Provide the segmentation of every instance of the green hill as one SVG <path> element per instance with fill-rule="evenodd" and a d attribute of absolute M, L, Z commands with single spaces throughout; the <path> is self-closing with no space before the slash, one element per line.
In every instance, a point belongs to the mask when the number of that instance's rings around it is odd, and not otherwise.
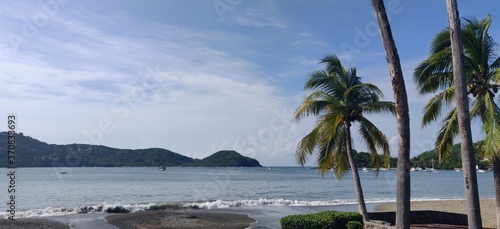
<path fill-rule="evenodd" d="M 434 168 L 439 169 L 448 169 L 446 170 L 457 168 L 462 168 L 461 159 L 460 148 L 460 144 L 455 144 L 452 149 L 451 153 L 447 159 L 440 162 L 437 154 L 435 150 L 426 151 L 416 157 L 412 158 L 411 162 L 414 167 L 430 168 L 432 166 L 432 162 L 434 159 Z M 475 143 L 474 142 L 475 160 L 476 165 L 481 169 L 485 169 L 489 168 L 490 162 L 486 160 L 483 160 L 481 149 L 482 147 L 483 141 L 479 141 Z"/>
<path fill-rule="evenodd" d="M 201 167 L 262 167 L 258 161 L 254 159 L 246 157 L 241 155 L 235 151 L 219 151 L 201 160 L 196 161 L 189 164 L 189 165 Z"/>
<path fill-rule="evenodd" d="M 18 167 L 91 167 L 95 166 L 100 167 L 116 167 L 127 166 L 131 167 L 162 166 L 218 167 L 260 167 L 259 161 L 241 155 L 234 151 L 221 151 L 201 160 L 188 157 L 182 155 L 165 149 L 156 148 L 132 150 L 130 149 L 120 149 L 97 145 L 79 144 L 59 145 L 46 143 L 20 133 L 16 137 L 16 161 Z M 0 132 L 0 141 L 6 144 L 0 144 L 0 152 L 7 152 L 7 132 Z M 7 167 L 7 154 L 4 159 L 0 158 L 0 167 Z"/>

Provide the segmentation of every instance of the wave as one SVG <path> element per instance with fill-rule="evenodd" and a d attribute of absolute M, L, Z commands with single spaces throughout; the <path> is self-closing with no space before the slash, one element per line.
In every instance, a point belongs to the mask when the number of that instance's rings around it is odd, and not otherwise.
<path fill-rule="evenodd" d="M 274 199 L 261 198 L 259 199 L 225 200 L 217 200 L 198 202 L 176 203 L 178 204 L 165 203 L 131 204 L 108 204 L 106 203 L 94 205 L 74 207 L 49 207 L 41 209 L 37 209 L 22 211 L 16 211 L 16 218 L 42 217 L 84 213 L 121 213 L 138 212 L 152 210 L 187 208 L 213 209 L 222 208 L 242 207 L 263 206 L 323 206 L 344 205 L 357 204 L 356 199 L 328 200 L 312 200 L 314 201 L 304 200 Z M 392 198 L 379 198 L 377 199 L 366 199 L 366 203 L 369 204 L 396 202 L 396 199 Z M 412 201 L 428 201 L 453 200 L 464 199 L 459 197 L 455 198 L 426 198 L 420 197 L 418 198 L 412 198 Z M 7 218 L 8 214 L 7 212 L 0 212 L 0 218 Z"/>
<path fill-rule="evenodd" d="M 217 200 L 202 202 L 196 202 L 183 204 L 183 207 L 190 208 L 214 209 L 219 208 L 244 207 L 249 206 L 323 206 L 344 205 L 357 204 L 357 200 L 353 199 L 333 200 L 322 200 L 314 201 L 300 200 L 278 199 L 270 199 L 262 198 L 260 199 L 230 200 Z M 377 199 L 367 199 L 364 201 L 368 204 L 386 203 L 396 202 L 396 198 L 379 198 Z M 459 197 L 455 198 L 430 198 L 421 197 L 417 198 L 412 198 L 411 201 L 428 201 L 451 200 L 457 200 L 464 199 Z"/>
<path fill-rule="evenodd" d="M 319 201 L 305 201 L 299 200 L 277 199 L 270 199 L 263 198 L 259 199 L 233 200 L 218 200 L 203 202 L 187 203 L 182 206 L 192 208 L 202 208 L 206 209 L 221 208 L 235 207 L 254 206 L 319 206 L 334 205 L 353 204 L 357 202 L 354 200 L 341 200 Z"/>
<path fill-rule="evenodd" d="M 83 213 L 121 213 L 138 212 L 148 210 L 157 205 L 153 203 L 149 204 L 128 204 L 124 205 L 120 204 L 109 204 L 105 203 L 103 204 L 86 206 L 74 207 L 49 207 L 41 209 L 35 209 L 23 211 L 16 211 L 15 217 L 18 218 L 40 217 L 55 216 Z M 0 212 L 0 218 L 7 218 L 9 213 L 5 212 Z"/>

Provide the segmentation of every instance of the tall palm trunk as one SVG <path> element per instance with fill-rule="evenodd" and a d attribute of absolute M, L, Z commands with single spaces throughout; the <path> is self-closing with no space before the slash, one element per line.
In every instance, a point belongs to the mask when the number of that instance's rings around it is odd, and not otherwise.
<path fill-rule="evenodd" d="M 411 195 L 410 174 L 410 124 L 409 109 L 405 83 L 396 46 L 393 38 L 391 29 L 386 12 L 383 0 L 371 0 L 376 15 L 386 53 L 390 73 L 391 77 L 395 100 L 398 135 L 398 159 L 397 166 L 398 168 L 396 206 L 396 228 L 410 228 L 410 199 Z"/>
<path fill-rule="evenodd" d="M 497 229 L 500 229 L 500 157 L 494 157 L 493 160 L 493 165 L 494 183 L 496 200 L 496 209 L 497 225 Z"/>
<path fill-rule="evenodd" d="M 461 143 L 461 151 L 467 209 L 468 221 L 468 227 L 472 229 L 478 229 L 482 228 L 477 180 L 477 176 L 475 168 L 475 161 L 470 123 L 470 116 L 468 104 L 468 99 L 466 83 L 465 69 L 463 57 L 463 50 L 459 14 L 456 0 L 446 0 L 447 7 L 452 53 L 454 84 L 456 93 L 455 96 L 457 104 L 457 117 L 459 128 L 459 132 Z"/>
<path fill-rule="evenodd" d="M 346 140 L 346 144 L 348 160 L 350 165 L 353 177 L 354 185 L 358 203 L 359 211 L 362 216 L 364 221 L 369 221 L 369 218 L 364 198 L 364 196 L 358 171 L 357 167 L 353 158 L 352 151 L 353 153 L 352 146 L 350 130 L 350 123 L 347 123 L 345 126 Z"/>

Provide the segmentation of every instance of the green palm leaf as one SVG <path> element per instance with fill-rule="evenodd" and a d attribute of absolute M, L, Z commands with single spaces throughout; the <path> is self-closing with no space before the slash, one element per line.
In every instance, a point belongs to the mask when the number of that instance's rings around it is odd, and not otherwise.
<path fill-rule="evenodd" d="M 451 86 L 442 92 L 438 94 L 431 98 L 428 103 L 424 106 L 423 111 L 423 115 L 421 127 L 423 127 L 436 120 L 441 114 L 442 108 L 446 106 L 446 105 L 450 105 L 453 101 L 455 93 L 454 86 Z"/>
<path fill-rule="evenodd" d="M 442 126 L 439 131 L 435 144 L 436 151 L 439 157 L 440 162 L 441 161 L 448 157 L 451 153 L 454 143 L 454 139 L 458 134 L 459 132 L 457 116 L 457 111 L 455 107 L 445 116 Z"/>
<path fill-rule="evenodd" d="M 486 94 L 484 102 L 485 106 L 485 110 L 482 112 L 482 116 L 483 128 L 486 134 L 483 147 L 483 152 L 485 155 L 482 156 L 488 155 L 496 157 L 500 156 L 500 110 L 493 100 L 490 94 Z"/>

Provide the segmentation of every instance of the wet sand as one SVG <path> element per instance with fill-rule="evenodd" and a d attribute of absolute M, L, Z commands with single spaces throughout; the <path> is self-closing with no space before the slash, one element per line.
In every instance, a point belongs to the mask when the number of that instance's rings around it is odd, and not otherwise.
<path fill-rule="evenodd" d="M 66 224 L 47 219 L 41 218 L 37 218 L 35 219 L 17 219 L 14 221 L 6 219 L 0 219 L 0 228 L 19 229 L 32 229 L 30 228 L 39 229 L 69 229 L 70 227 Z"/>
<path fill-rule="evenodd" d="M 191 209 L 187 210 L 183 210 L 153 211 L 141 212 L 129 214 L 117 214 L 106 217 L 109 223 L 121 229 L 141 229 L 164 228 L 203 228 L 207 229 L 230 228 L 248 228 L 251 222 L 252 223 L 256 221 L 244 214 L 225 213 L 207 210 L 200 210 Z"/>
<path fill-rule="evenodd" d="M 411 203 L 411 210 L 428 210 L 448 212 L 454 213 L 467 214 L 466 209 L 465 200 L 441 200 L 439 201 L 416 201 Z M 496 228 L 496 214 L 495 199 L 481 199 L 481 212 L 483 224 L 483 228 Z M 395 211 L 396 207 L 395 203 L 383 203 L 375 207 L 375 211 Z"/>

